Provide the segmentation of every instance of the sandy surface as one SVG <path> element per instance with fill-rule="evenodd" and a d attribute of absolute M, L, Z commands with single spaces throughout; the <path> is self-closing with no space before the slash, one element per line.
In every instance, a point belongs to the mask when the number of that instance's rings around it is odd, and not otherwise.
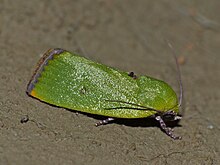
<path fill-rule="evenodd" d="M 92 1 L 80 0 L 47 1 L 39 0 L 25 1 L 0 0 L 0 103 L 1 107 L 0 114 L 0 164 L 54 164 L 95 165 L 102 164 L 109 165 L 118 164 L 122 165 L 126 164 L 191 164 L 196 165 L 205 164 L 220 164 L 220 100 L 220 54 L 220 25 L 219 0 L 207 1 L 185 1 L 163 0 L 159 1 L 129 0 L 125 1 L 109 0 L 96 0 Z M 181 66 L 185 97 L 184 117 L 174 131 L 184 138 L 180 141 L 174 141 L 163 133 L 157 126 L 149 124 L 148 119 L 140 121 L 124 121 L 94 128 L 94 124 L 99 120 L 95 117 L 80 114 L 51 106 L 29 97 L 25 93 L 26 87 L 41 53 L 50 48 L 59 47 L 74 52 L 78 52 L 95 61 L 127 71 L 133 71 L 139 75 L 144 74 L 159 78 L 169 83 L 178 91 L 174 61 L 165 40 L 170 40 L 177 51 L 177 55 L 185 59 L 185 63 Z M 20 121 L 25 115 L 29 115 L 29 121 L 23 125 Z"/>

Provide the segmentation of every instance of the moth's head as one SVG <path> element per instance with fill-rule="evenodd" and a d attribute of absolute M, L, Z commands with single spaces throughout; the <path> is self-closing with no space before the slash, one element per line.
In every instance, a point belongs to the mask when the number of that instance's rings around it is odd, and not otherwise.
<path fill-rule="evenodd" d="M 170 110 L 168 111 L 163 113 L 161 116 L 162 117 L 164 121 L 173 121 L 180 120 L 182 118 L 181 115 L 172 110 Z"/>

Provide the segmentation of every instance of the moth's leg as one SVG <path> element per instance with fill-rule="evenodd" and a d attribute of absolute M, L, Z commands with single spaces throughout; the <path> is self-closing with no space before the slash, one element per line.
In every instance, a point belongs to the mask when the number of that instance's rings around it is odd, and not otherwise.
<path fill-rule="evenodd" d="M 111 121 L 116 120 L 113 118 L 108 118 L 104 120 L 100 120 L 97 124 L 96 122 L 95 126 L 99 126 L 102 125 L 107 124 Z"/>
<path fill-rule="evenodd" d="M 137 79 L 137 75 L 134 74 L 134 72 L 131 72 L 127 75 L 129 76 L 133 78 L 133 79 Z"/>
<path fill-rule="evenodd" d="M 180 139 L 182 138 L 179 136 L 177 136 L 173 134 L 173 130 L 171 128 L 167 127 L 165 123 L 161 117 L 162 116 L 157 116 L 154 118 L 158 121 L 159 121 L 161 129 L 169 136 L 175 140 Z"/>

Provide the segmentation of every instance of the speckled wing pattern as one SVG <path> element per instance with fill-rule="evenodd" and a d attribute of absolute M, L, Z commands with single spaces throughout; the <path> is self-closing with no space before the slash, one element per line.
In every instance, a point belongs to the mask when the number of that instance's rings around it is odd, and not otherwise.
<path fill-rule="evenodd" d="M 155 113 L 155 111 L 143 110 L 137 110 L 142 108 L 136 105 L 144 104 L 138 98 L 140 90 L 137 80 L 128 75 L 128 73 L 119 71 L 119 70 L 94 62 L 80 56 L 61 49 L 49 49 L 40 60 L 32 78 L 29 83 L 27 89 L 27 93 L 33 97 L 50 104 L 57 106 L 88 113 L 121 118 L 136 118 L 147 117 Z M 135 103 L 133 104 L 126 104 L 128 103 Z"/>

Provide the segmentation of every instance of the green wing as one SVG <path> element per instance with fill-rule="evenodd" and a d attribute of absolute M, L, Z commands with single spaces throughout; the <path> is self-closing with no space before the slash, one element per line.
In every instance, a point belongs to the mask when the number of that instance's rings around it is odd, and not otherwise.
<path fill-rule="evenodd" d="M 132 103 L 138 103 L 137 97 L 138 87 L 136 80 L 128 75 L 128 73 L 119 71 L 101 64 L 94 62 L 80 56 L 73 54 L 61 49 L 51 49 L 44 54 L 44 55 L 41 59 L 35 72 L 31 80 L 28 85 L 27 92 L 30 95 L 40 100 L 57 106 L 88 113 L 121 118 L 137 118 L 149 116 L 153 111 L 135 110 L 141 107 L 125 103 L 125 102 Z M 123 101 L 121 102 L 115 102 L 117 101 Z"/>

